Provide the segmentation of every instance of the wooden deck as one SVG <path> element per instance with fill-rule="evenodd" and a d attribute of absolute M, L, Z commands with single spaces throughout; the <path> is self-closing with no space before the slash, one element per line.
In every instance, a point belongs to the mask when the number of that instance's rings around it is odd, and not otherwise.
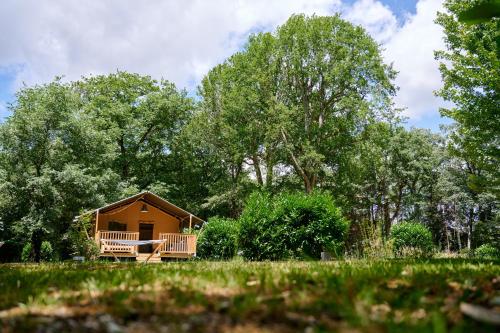
<path fill-rule="evenodd" d="M 127 254 L 127 256 L 131 256 L 133 254 L 137 255 L 137 246 L 130 246 L 115 244 L 108 242 L 111 240 L 139 240 L 139 232 L 111 231 L 97 231 L 97 242 L 100 247 L 100 253 L 103 254 L 109 253 L 110 254 L 114 253 L 118 255 L 119 254 Z"/>
<path fill-rule="evenodd" d="M 168 258 L 190 258 L 196 255 L 196 235 L 191 234 L 171 233 L 159 233 L 159 240 L 165 241 L 158 245 L 153 245 L 153 253 L 138 253 L 138 245 L 125 245 L 115 244 L 109 241 L 120 240 L 139 240 L 139 232 L 115 231 L 98 231 L 96 235 L 96 241 L 100 249 L 100 257 L 135 257 L 137 261 L 161 261 L 161 257 Z"/>
<path fill-rule="evenodd" d="M 160 233 L 160 240 L 165 240 L 165 243 L 161 244 L 159 251 L 160 256 L 171 257 L 179 257 L 194 256 L 196 252 L 196 236 L 191 234 L 184 234 L 164 233 Z"/>

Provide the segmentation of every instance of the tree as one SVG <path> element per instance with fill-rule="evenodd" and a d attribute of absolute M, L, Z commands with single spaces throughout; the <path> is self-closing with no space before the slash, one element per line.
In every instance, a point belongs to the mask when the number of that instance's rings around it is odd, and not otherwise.
<path fill-rule="evenodd" d="M 34 260 L 39 260 L 41 242 L 47 239 L 57 246 L 60 253 L 68 253 L 68 246 L 63 237 L 75 215 L 82 210 L 96 207 L 142 189 L 150 188 L 162 195 L 170 192 L 180 181 L 172 173 L 179 160 L 174 160 L 172 151 L 173 143 L 191 116 L 193 109 L 193 101 L 167 81 L 157 82 L 148 77 L 122 72 L 110 75 L 85 78 L 80 81 L 64 84 L 59 79 L 47 85 L 23 88 L 17 95 L 16 101 L 11 108 L 13 114 L 0 128 L 0 151 L 1 179 L 0 218 L 7 232 L 2 235 L 2 239 L 9 239 L 13 237 L 21 242 L 31 242 Z"/>
<path fill-rule="evenodd" d="M 441 114 L 451 118 L 456 121 L 457 125 L 452 136 L 453 152 L 466 157 L 470 165 L 474 165 L 481 169 L 486 169 L 497 174 L 489 188 L 498 188 L 500 145 L 500 118 L 497 113 L 500 108 L 500 92 L 499 77 L 500 69 L 498 37 L 498 18 L 475 25 L 464 23 L 459 20 L 460 15 L 481 3 L 481 1 L 449 0 L 444 3 L 448 12 L 438 14 L 436 22 L 444 27 L 446 50 L 440 50 L 435 53 L 437 59 L 441 61 L 440 68 L 444 86 L 436 93 L 446 100 L 454 103 L 454 107 L 441 110 Z"/>
<path fill-rule="evenodd" d="M 293 16 L 277 31 L 278 57 L 281 75 L 278 80 L 281 122 L 278 124 L 283 144 L 287 152 L 288 160 L 303 181 L 305 191 L 310 192 L 320 181 L 320 177 L 325 173 L 325 164 L 332 170 L 338 164 L 341 156 L 353 141 L 354 137 L 369 120 L 381 115 L 391 109 L 391 97 L 395 90 L 391 82 L 395 74 L 391 68 L 383 64 L 378 45 L 361 27 L 356 27 L 336 16 L 330 17 L 317 17 Z"/>
<path fill-rule="evenodd" d="M 422 129 L 413 129 L 407 130 L 399 124 L 392 124 L 385 122 L 377 122 L 367 126 L 357 140 L 346 162 L 342 167 L 335 181 L 334 192 L 343 204 L 351 219 L 360 223 L 366 220 L 381 228 L 384 236 L 388 236 L 393 223 L 402 219 L 413 219 L 425 222 L 430 213 L 427 206 L 429 202 L 434 200 L 434 186 L 440 174 L 440 165 L 443 159 L 443 152 L 444 144 L 439 136 Z"/>
<path fill-rule="evenodd" d="M 103 134 L 92 129 L 93 120 L 82 110 L 82 102 L 79 97 L 68 84 L 62 84 L 58 79 L 50 84 L 23 89 L 17 93 L 17 100 L 11 107 L 13 114 L 0 128 L 0 140 L 1 164 L 4 171 L 2 176 L 0 208 L 0 218 L 6 225 L 7 232 L 1 236 L 7 239 L 14 237 L 20 243 L 31 242 L 34 260 L 39 261 L 42 241 L 46 239 L 58 240 L 58 245 L 64 247 L 61 239 L 73 217 L 84 207 L 90 207 L 103 203 L 109 192 L 117 186 L 119 178 L 107 167 L 112 152 Z"/>
<path fill-rule="evenodd" d="M 218 125 L 214 127 L 215 134 L 227 149 L 231 148 L 236 168 L 244 164 L 251 164 L 259 185 L 269 187 L 273 181 L 274 167 L 280 164 L 292 169 L 303 184 L 304 190 L 308 193 L 315 188 L 327 171 L 335 169 L 357 134 L 370 121 L 392 111 L 391 97 L 395 90 L 391 82 L 395 74 L 391 68 L 383 64 L 377 43 L 361 29 L 337 17 L 309 17 L 297 15 L 292 17 L 273 34 L 265 33 L 252 36 L 243 51 L 229 58 L 225 63 L 214 68 L 205 78 L 200 89 L 206 111 Z M 265 173 L 260 167 L 264 164 Z"/>
<path fill-rule="evenodd" d="M 466 245 L 468 249 L 473 248 L 479 244 L 473 244 L 473 236 L 476 225 L 484 223 L 494 223 L 495 217 L 498 213 L 498 200 L 490 186 L 494 181 L 495 173 L 490 171 L 475 159 L 469 157 L 475 155 L 474 150 L 468 151 L 471 147 L 464 137 L 459 137 L 455 128 L 459 125 L 452 125 L 448 130 L 453 136 L 449 139 L 446 162 L 440 172 L 440 178 L 437 184 L 441 198 L 441 210 L 449 216 L 448 221 L 448 225 L 457 235 L 457 243 L 458 248 L 462 248 L 461 234 L 467 234 Z"/>
<path fill-rule="evenodd" d="M 459 21 L 464 22 L 471 24 L 487 22 L 496 17 L 500 17 L 500 0 L 487 0 L 479 3 L 475 3 L 474 5 L 469 7 L 467 10 L 463 11 L 459 14 Z"/>
<path fill-rule="evenodd" d="M 166 164 L 175 162 L 168 159 L 172 143 L 190 117 L 193 109 L 193 101 L 186 96 L 186 92 L 177 90 L 173 84 L 164 80 L 158 82 L 149 77 L 125 72 L 118 72 L 114 74 L 89 77 L 74 83 L 75 88 L 81 96 L 84 108 L 95 121 L 94 126 L 100 131 L 105 132 L 108 140 L 114 147 L 116 155 L 113 167 L 121 176 L 122 180 L 136 185 L 140 189 L 148 187 L 161 179 Z"/>

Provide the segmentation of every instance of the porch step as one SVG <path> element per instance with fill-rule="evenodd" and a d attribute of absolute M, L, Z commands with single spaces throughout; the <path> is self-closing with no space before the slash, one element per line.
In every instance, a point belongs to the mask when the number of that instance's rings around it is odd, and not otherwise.
<path fill-rule="evenodd" d="M 136 258 L 136 261 L 139 262 L 145 262 L 146 260 L 150 255 L 149 253 L 139 253 Z M 160 263 L 162 262 L 160 257 L 158 257 L 155 253 L 148 261 L 148 263 Z"/>

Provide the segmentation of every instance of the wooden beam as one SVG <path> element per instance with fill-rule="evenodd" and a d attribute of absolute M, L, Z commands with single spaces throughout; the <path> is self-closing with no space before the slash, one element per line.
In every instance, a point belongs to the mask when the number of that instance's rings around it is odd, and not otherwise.
<path fill-rule="evenodd" d="M 167 240 L 166 240 L 163 242 L 158 244 L 158 245 L 154 251 L 150 254 L 144 262 L 144 264 L 146 264 L 152 256 L 160 250 L 161 246 L 167 242 Z"/>
<path fill-rule="evenodd" d="M 96 223 L 95 232 L 95 236 L 97 239 L 98 229 L 98 223 L 99 213 L 99 209 L 97 209 L 96 212 Z"/>
<path fill-rule="evenodd" d="M 191 233 L 192 225 L 192 214 L 190 214 L 189 217 L 189 233 Z"/>

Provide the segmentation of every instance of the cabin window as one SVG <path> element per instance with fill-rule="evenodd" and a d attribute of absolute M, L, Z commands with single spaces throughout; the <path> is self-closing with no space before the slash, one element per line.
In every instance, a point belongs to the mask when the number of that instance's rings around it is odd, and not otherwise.
<path fill-rule="evenodd" d="M 110 221 L 108 225 L 108 230 L 111 231 L 126 231 L 127 229 L 127 224 L 118 222 L 119 221 Z"/>

